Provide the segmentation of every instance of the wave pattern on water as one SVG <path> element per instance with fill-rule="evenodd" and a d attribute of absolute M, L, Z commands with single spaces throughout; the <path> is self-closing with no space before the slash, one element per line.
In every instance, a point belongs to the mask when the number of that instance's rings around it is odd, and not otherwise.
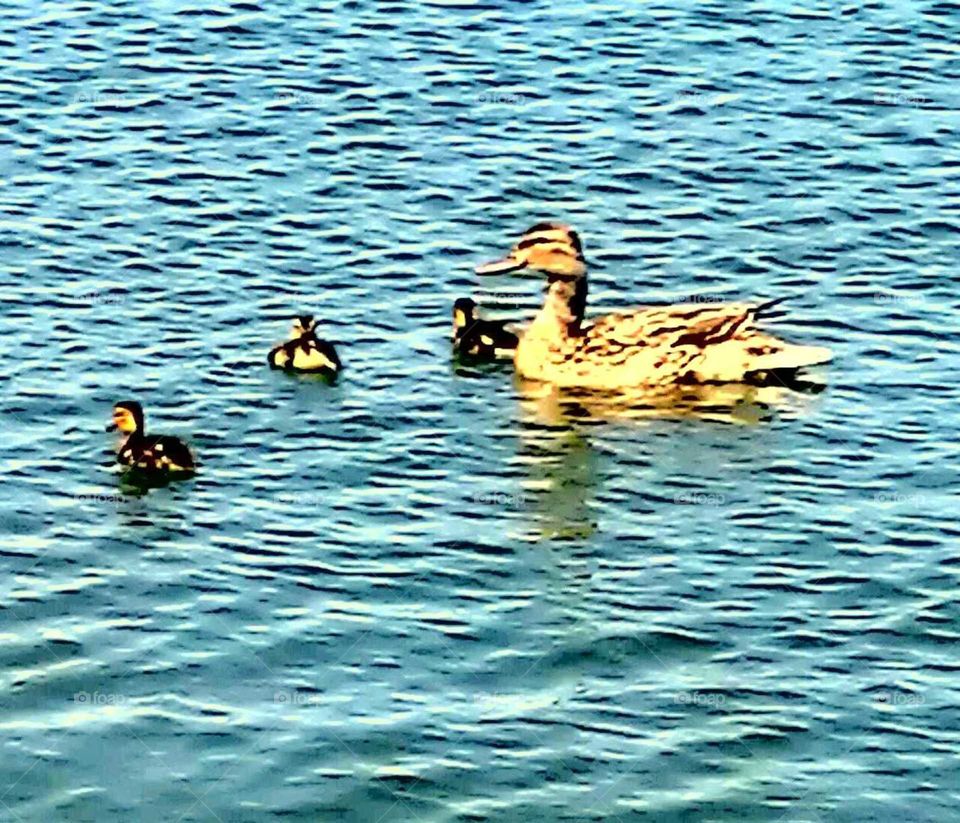
<path fill-rule="evenodd" d="M 856 6 L 690 3 L 622 8 L 571 3 L 313 3 L 36 3 L 19 0 L 0 19 L 0 268 L 4 501 L 0 502 L 4 708 L 0 814 L 16 819 L 301 820 L 948 820 L 956 804 L 958 737 L 958 403 L 957 4 L 940 2 Z M 586 240 L 593 309 L 651 302 L 791 297 L 774 327 L 786 337 L 834 348 L 827 390 L 787 408 L 768 394 L 713 398 L 713 414 L 619 414 L 528 392 L 504 368 L 454 369 L 447 341 L 453 299 L 475 293 L 494 317 L 529 318 L 542 297 L 533 280 L 476 282 L 471 266 L 499 252 L 531 223 L 554 216 L 575 224 Z M 196 480 L 135 497 L 120 487 L 103 427 L 111 402 L 138 396 L 157 430 L 189 437 L 202 461 Z M 314 311 L 348 366 L 335 388 L 268 371 L 264 357 L 299 311 Z"/>

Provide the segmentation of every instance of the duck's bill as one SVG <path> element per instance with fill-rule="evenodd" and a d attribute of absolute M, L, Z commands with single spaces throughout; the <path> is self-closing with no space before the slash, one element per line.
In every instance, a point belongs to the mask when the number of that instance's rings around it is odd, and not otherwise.
<path fill-rule="evenodd" d="M 476 267 L 476 273 L 482 275 L 493 275 L 504 274 L 517 271 L 524 268 L 525 264 L 516 260 L 510 256 L 502 259 L 483 264 Z"/>
<path fill-rule="evenodd" d="M 105 426 L 105 432 L 110 432 L 118 429 L 116 422 L 112 421 Z"/>

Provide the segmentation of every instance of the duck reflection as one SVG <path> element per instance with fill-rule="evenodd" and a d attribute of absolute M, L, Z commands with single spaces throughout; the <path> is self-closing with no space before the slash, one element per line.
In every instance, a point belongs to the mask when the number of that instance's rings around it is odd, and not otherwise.
<path fill-rule="evenodd" d="M 812 404 L 812 397 L 822 389 L 821 384 L 775 379 L 765 383 L 674 386 L 657 390 L 639 389 L 612 393 L 560 388 L 552 385 L 515 378 L 521 407 L 521 445 L 518 457 L 525 469 L 524 496 L 531 519 L 530 540 L 586 540 L 598 530 L 593 501 L 602 478 L 600 459 L 589 438 L 598 425 L 608 426 L 612 423 L 634 424 L 638 421 L 698 419 L 743 426 L 756 425 L 786 413 L 800 414 Z"/>
<path fill-rule="evenodd" d="M 765 422 L 777 415 L 802 413 L 811 405 L 813 396 L 822 391 L 824 385 L 795 378 L 771 377 L 764 382 L 681 385 L 653 388 L 644 387 L 610 392 L 558 388 L 554 385 L 517 379 L 516 383 L 524 416 L 544 424 L 554 426 L 578 423 L 630 421 L 649 419 L 697 419 L 734 424 L 747 425 Z"/>
<path fill-rule="evenodd" d="M 592 448 L 587 437 L 575 431 L 535 426 L 526 426 L 523 433 L 519 459 L 527 468 L 527 477 L 524 483 L 524 498 L 528 505 L 527 510 L 532 516 L 532 530 L 527 536 L 533 540 L 552 539 L 582 539 L 592 536 L 598 527 L 589 506 L 599 478 L 596 453 Z"/>

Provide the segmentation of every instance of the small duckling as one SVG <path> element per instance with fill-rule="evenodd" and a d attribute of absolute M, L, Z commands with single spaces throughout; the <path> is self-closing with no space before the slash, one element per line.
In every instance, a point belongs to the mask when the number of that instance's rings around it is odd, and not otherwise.
<path fill-rule="evenodd" d="M 107 427 L 107 431 L 117 430 L 128 435 L 118 451 L 117 462 L 141 470 L 152 473 L 193 473 L 195 469 L 195 462 L 191 451 L 183 441 L 176 437 L 159 435 L 150 437 L 146 436 L 144 413 L 140 402 L 127 400 L 117 403 L 113 406 L 112 422 Z"/>
<path fill-rule="evenodd" d="M 453 347 L 455 352 L 462 356 L 485 360 L 511 359 L 518 344 L 518 336 L 505 329 L 505 323 L 481 319 L 477 315 L 477 303 L 469 298 L 459 298 L 454 305 Z"/>
<path fill-rule="evenodd" d="M 318 373 L 328 378 L 333 378 L 342 370 L 342 365 L 332 344 L 317 338 L 316 333 L 317 324 L 312 315 L 302 315 L 295 319 L 291 333 L 291 339 L 271 350 L 268 357 L 268 362 L 271 368 L 300 372 Z"/>

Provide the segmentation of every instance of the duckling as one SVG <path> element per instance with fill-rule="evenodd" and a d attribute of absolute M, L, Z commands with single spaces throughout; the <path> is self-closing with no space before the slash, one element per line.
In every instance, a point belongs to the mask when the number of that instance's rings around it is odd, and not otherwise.
<path fill-rule="evenodd" d="M 267 357 L 271 368 L 302 372 L 318 373 L 328 378 L 333 378 L 340 372 L 342 365 L 332 344 L 321 340 L 316 335 L 317 321 L 310 315 L 301 315 L 294 320 L 290 341 L 273 348 Z"/>
<path fill-rule="evenodd" d="M 737 303 L 661 306 L 609 314 L 590 322 L 585 320 L 587 297 L 587 269 L 580 237 L 569 225 L 546 221 L 530 227 L 506 258 L 479 266 L 476 271 L 483 276 L 528 270 L 546 273 L 548 283 L 545 304 L 520 339 L 514 358 L 516 369 L 524 377 L 563 386 L 603 389 L 674 384 L 748 381 L 754 376 L 817 365 L 831 360 L 829 349 L 787 343 L 757 328 L 757 316 L 780 300 L 758 305 Z"/>
<path fill-rule="evenodd" d="M 195 463 L 192 453 L 183 441 L 175 437 L 161 435 L 148 437 L 145 431 L 145 416 L 140 402 L 127 400 L 118 403 L 113 406 L 112 422 L 107 427 L 107 431 L 118 430 L 128 436 L 119 449 L 117 461 L 122 464 L 151 473 L 194 473 Z"/>
<path fill-rule="evenodd" d="M 459 298 L 454 305 L 453 347 L 456 354 L 482 360 L 511 359 L 518 344 L 518 336 L 506 330 L 505 323 L 481 319 L 477 315 L 477 304 L 471 298 Z"/>

